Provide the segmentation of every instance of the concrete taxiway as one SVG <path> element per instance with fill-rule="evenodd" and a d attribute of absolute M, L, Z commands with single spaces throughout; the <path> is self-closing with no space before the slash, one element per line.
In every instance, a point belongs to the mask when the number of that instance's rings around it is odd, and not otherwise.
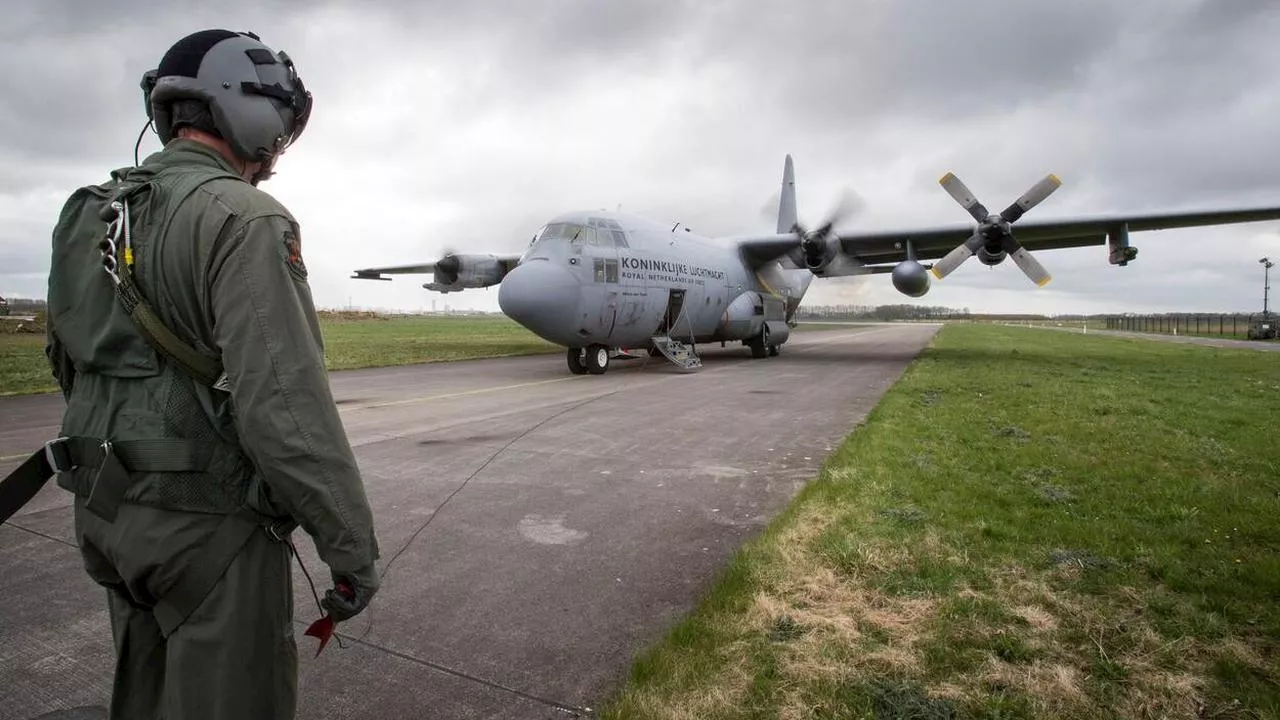
<path fill-rule="evenodd" d="M 368 612 L 343 626 L 345 650 L 332 643 L 319 658 L 302 629 L 319 614 L 301 573 L 294 573 L 300 663 L 300 717 L 582 718 L 621 684 L 633 657 L 693 606 L 737 548 L 778 513 L 935 334 L 936 325 L 898 325 L 797 333 L 776 358 L 753 360 L 742 346 L 704 348 L 704 369 L 687 375 L 659 360 L 617 361 L 605 376 L 570 376 L 561 356 L 537 356 L 333 373 L 332 385 L 373 505 L 385 572 L 382 589 Z M 0 608 L 0 718 L 30 718 L 62 709 L 107 704 L 113 663 L 103 592 L 85 577 L 71 532 L 70 497 L 52 484 L 0 531 L 0 574 L 11 588 Z M 0 399 L 0 476 L 56 432 L 63 404 L 58 395 Z M 323 590 L 330 583 L 305 534 L 294 534 L 306 566 Z"/>

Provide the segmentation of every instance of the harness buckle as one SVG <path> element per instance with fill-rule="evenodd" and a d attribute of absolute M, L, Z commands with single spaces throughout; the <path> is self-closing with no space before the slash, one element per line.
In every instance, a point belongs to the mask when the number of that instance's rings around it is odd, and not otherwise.
<path fill-rule="evenodd" d="M 71 457 L 71 452 L 68 445 L 70 438 L 63 436 L 45 443 L 44 449 L 46 460 L 55 473 L 69 472 L 76 467 Z"/>
<path fill-rule="evenodd" d="M 285 543 L 289 543 L 291 534 L 297 529 L 298 523 L 290 519 L 278 520 L 265 524 L 265 528 L 269 536 L 276 541 Z"/>

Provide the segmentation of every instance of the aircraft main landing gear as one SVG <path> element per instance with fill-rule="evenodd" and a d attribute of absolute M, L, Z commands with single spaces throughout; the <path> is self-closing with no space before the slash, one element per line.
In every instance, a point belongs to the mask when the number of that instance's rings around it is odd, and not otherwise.
<path fill-rule="evenodd" d="M 610 362 L 610 349 L 603 345 L 596 344 L 583 348 L 568 348 L 566 356 L 569 369 L 573 374 L 604 374 L 608 369 Z"/>
<path fill-rule="evenodd" d="M 771 349 L 777 346 L 772 346 L 769 342 L 769 332 L 767 324 L 762 325 L 760 334 L 752 338 L 749 343 L 753 358 L 763 358 L 771 354 L 776 355 L 776 351 L 771 351 Z"/>

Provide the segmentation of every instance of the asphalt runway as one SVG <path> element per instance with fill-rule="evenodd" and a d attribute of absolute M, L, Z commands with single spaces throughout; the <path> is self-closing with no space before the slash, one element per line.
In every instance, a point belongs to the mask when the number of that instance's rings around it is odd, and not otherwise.
<path fill-rule="evenodd" d="M 396 557 L 370 610 L 342 626 L 345 649 L 332 644 L 314 660 L 315 641 L 301 632 L 319 614 L 302 574 L 295 571 L 296 627 L 301 662 L 299 718 L 584 718 L 624 680 L 633 658 L 695 605 L 737 548 L 773 518 L 936 333 L 938 325 L 897 325 L 796 333 L 777 358 L 753 360 L 742 346 L 703 348 L 704 369 L 685 375 L 659 359 L 616 361 L 606 376 L 570 376 L 561 354 L 333 373 L 332 384 L 372 502 L 384 566 Z M 0 573 L 8 588 L 0 608 L 0 718 L 23 718 L 108 702 L 113 662 L 103 591 L 86 578 L 71 533 L 70 497 L 52 483 L 0 531 Z M 56 432 L 63 406 L 59 395 L 0 399 L 0 476 Z M 294 535 L 306 566 L 323 591 L 331 582 L 304 533 Z"/>

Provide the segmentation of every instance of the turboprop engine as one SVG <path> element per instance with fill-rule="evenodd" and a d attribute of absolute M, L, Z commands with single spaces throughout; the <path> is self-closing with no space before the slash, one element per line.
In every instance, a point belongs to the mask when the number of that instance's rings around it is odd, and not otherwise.
<path fill-rule="evenodd" d="M 1002 249 L 998 249 L 994 251 L 990 250 L 987 246 L 983 246 L 978 249 L 976 254 L 979 261 L 986 266 L 996 266 L 1003 262 L 1007 256 L 1007 252 Z"/>
<path fill-rule="evenodd" d="M 928 272 L 920 263 L 914 260 L 907 260 L 897 264 L 892 271 L 892 283 L 899 292 L 912 297 L 920 297 L 926 294 L 930 288 L 930 281 Z"/>
<path fill-rule="evenodd" d="M 1043 286 L 1051 280 L 1049 273 L 1014 236 L 1011 226 L 1026 213 L 1045 199 L 1062 184 L 1055 175 L 1050 174 L 1034 185 L 1013 203 L 999 214 L 991 214 L 959 178 L 949 172 L 940 179 L 940 184 L 960 205 L 966 209 L 978 224 L 971 236 L 962 244 L 953 249 L 931 268 L 937 279 L 943 279 L 971 256 L 977 255 L 981 262 L 989 266 L 997 265 L 1008 256 L 1036 285 Z M 1128 256 L 1122 253 L 1121 259 Z"/>
<path fill-rule="evenodd" d="M 494 255 L 468 254 L 448 254 L 434 264 L 434 282 L 422 285 L 426 289 L 444 292 L 454 291 L 469 288 L 487 287 L 499 283 L 508 270 Z"/>

